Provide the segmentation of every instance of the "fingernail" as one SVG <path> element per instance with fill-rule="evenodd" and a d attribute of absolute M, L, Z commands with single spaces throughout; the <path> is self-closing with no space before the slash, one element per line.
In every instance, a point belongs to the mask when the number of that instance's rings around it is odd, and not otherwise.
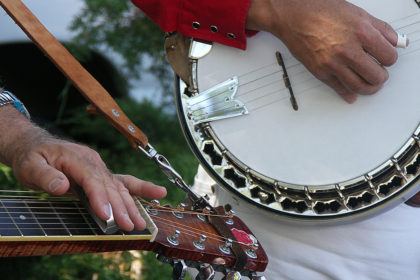
<path fill-rule="evenodd" d="M 110 204 L 107 204 L 103 206 L 103 212 L 107 218 L 108 220 L 111 216 L 111 213 L 110 206 L 111 208 Z"/>
<path fill-rule="evenodd" d="M 129 217 L 128 214 L 123 214 L 124 217 L 128 223 L 129 223 L 131 228 L 134 228 L 134 224 L 133 223 Z"/>
<path fill-rule="evenodd" d="M 60 188 L 64 180 L 60 178 L 55 178 L 57 179 L 52 180 L 49 185 L 48 188 L 49 191 L 53 193 L 58 189 Z"/>

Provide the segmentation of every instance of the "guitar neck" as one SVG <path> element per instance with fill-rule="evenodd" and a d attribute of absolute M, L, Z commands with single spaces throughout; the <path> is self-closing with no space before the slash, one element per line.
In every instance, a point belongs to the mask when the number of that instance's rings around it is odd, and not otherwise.
<path fill-rule="evenodd" d="M 89 214 L 87 210 L 77 199 L 69 197 L 61 197 L 43 198 L 41 194 L 30 191 L 2 191 L 0 195 L 0 257 L 21 256 L 27 256 L 53 254 L 87 253 L 135 249 L 147 250 L 148 243 L 152 236 L 151 231 L 147 229 L 143 231 L 135 231 L 128 233 L 120 231 L 111 235 L 105 235 Z"/>

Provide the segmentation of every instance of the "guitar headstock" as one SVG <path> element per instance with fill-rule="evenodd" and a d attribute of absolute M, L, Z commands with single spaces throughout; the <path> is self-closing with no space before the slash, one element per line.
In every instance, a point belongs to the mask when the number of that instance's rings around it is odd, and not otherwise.
<path fill-rule="evenodd" d="M 187 266 L 196 268 L 205 276 L 215 270 L 234 276 L 236 269 L 243 276 L 247 276 L 251 279 L 259 279 L 255 273 L 264 271 L 268 263 L 268 259 L 261 245 L 249 229 L 232 211 L 228 212 L 222 207 L 210 208 L 199 211 L 192 211 L 187 209 L 182 205 L 175 209 L 167 206 L 160 206 L 157 202 L 146 205 L 146 210 L 158 229 L 158 233 L 154 241 L 155 246 L 152 250 L 158 254 L 158 259 L 166 263 L 172 264 L 181 277 Z M 216 225 L 212 219 L 217 219 L 217 223 L 223 223 L 223 225 Z M 225 233 L 221 233 L 220 227 L 224 228 Z M 180 277 L 175 279 L 184 279 Z M 202 279 L 211 279 L 205 277 Z"/>

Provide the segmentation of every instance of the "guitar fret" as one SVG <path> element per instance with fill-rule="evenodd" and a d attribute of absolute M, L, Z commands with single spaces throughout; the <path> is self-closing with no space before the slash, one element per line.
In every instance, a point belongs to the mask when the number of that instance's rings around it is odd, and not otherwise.
<path fill-rule="evenodd" d="M 84 213 L 83 214 L 81 210 L 80 209 L 82 209 L 76 206 L 78 206 L 76 202 L 73 202 L 76 207 L 76 209 L 79 209 L 80 214 L 81 214 L 84 220 L 91 230 L 93 234 L 97 236 L 98 234 L 96 230 L 92 227 L 90 222 L 89 222 Z"/>
<path fill-rule="evenodd" d="M 28 212 L 29 210 L 31 216 L 33 217 L 37 224 L 40 228 L 44 235 L 45 236 L 47 236 L 47 234 L 43 228 L 34 214 L 29 206 L 25 200 L 24 202 L 25 204 L 28 209 Z"/>
<path fill-rule="evenodd" d="M 75 213 L 73 209 L 73 202 L 69 202 L 65 204 L 60 204 L 65 207 L 59 209 L 62 211 L 60 211 L 59 216 L 63 219 L 69 218 L 68 214 L 69 215 L 71 215 L 71 219 L 68 220 L 66 225 L 68 229 L 72 236 L 79 235 L 85 235 L 89 236 L 92 235 L 91 231 L 87 228 L 82 226 L 87 224 L 85 220 L 84 220 L 82 215 L 78 213 Z"/>
<path fill-rule="evenodd" d="M 13 218 L 10 214 L 7 208 L 4 204 L 3 201 L 0 200 L 0 202 L 2 206 L 12 222 L 14 224 L 15 228 L 21 236 L 24 236 L 22 232 L 19 228 L 15 222 Z M 8 235 L 7 233 L 4 235 Z"/>
<path fill-rule="evenodd" d="M 25 201 L 20 200 L 8 201 L 2 201 L 4 206 L 6 207 L 9 214 L 12 218 L 15 224 L 16 224 L 23 236 L 45 236 L 45 234 L 40 226 L 36 222 L 33 216 L 25 205 Z"/>
<path fill-rule="evenodd" d="M 52 209 L 60 222 L 62 224 L 64 228 L 67 233 L 67 235 L 72 236 L 71 232 L 70 231 L 64 222 L 61 217 L 57 212 L 55 208 L 52 204 L 50 200 L 49 203 L 49 204 Z"/>

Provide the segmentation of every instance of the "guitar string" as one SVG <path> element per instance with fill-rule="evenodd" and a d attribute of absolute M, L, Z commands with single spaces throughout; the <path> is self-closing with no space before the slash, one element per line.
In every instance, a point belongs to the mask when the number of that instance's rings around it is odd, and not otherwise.
<path fill-rule="evenodd" d="M 273 94 L 277 94 L 285 92 L 285 96 L 275 102 L 285 99 L 289 97 L 289 90 L 282 83 L 282 79 L 276 79 L 274 82 L 265 84 L 259 87 L 250 90 L 246 92 L 239 93 L 237 96 L 238 99 L 253 93 L 258 90 L 262 88 L 271 86 L 277 83 L 282 87 L 263 96 L 259 95 L 255 98 L 247 101 L 243 101 L 248 104 L 247 105 L 256 101 L 256 100 L 260 101 L 264 97 L 266 97 Z M 316 77 L 312 76 L 300 62 L 299 62 L 288 67 L 289 73 L 294 74 L 294 79 L 298 79 L 300 74 L 311 75 L 308 79 L 295 84 L 295 86 L 306 85 L 312 81 L 320 82 Z M 280 69 L 273 72 L 264 75 L 253 80 L 239 85 L 238 88 L 254 83 L 263 79 L 274 75 L 279 73 L 281 74 L 284 72 Z M 410 41 L 411 48 L 401 51 L 404 52 L 398 56 L 401 57 L 411 54 L 419 50 L 420 49 L 413 49 L 413 45 L 417 45 L 417 43 L 420 39 Z M 215 102 L 210 105 L 202 107 L 203 109 L 219 104 L 224 103 L 224 100 L 219 102 Z M 296 68 L 294 67 L 299 67 L 303 69 L 300 72 L 294 73 L 292 68 Z M 253 72 L 248 72 L 248 73 L 237 76 L 242 77 Z M 419 33 L 420 31 L 417 30 L 410 33 L 411 34 Z M 222 108 L 214 112 L 216 113 L 225 109 L 226 108 Z M 302 91 L 297 94 L 295 92 L 295 96 L 301 95 Z M 265 66 L 268 67 L 275 65 L 275 63 Z M 305 91 L 315 88 L 311 87 L 303 91 Z M 411 24 L 411 25 L 419 23 L 418 22 Z M 276 66 L 277 69 L 281 67 Z M 210 97 L 209 99 L 215 97 Z M 289 70 L 292 69 L 292 72 Z"/>
<path fill-rule="evenodd" d="M 214 214 L 196 211 L 190 210 L 183 210 L 175 208 L 168 207 L 154 204 L 140 197 L 137 197 L 138 200 L 141 201 L 143 206 L 150 206 L 155 207 L 153 210 L 165 212 L 170 212 L 183 213 L 201 215 L 205 216 L 220 217 L 224 217 L 231 218 L 231 216 L 227 214 L 226 215 Z"/>
<path fill-rule="evenodd" d="M 208 239 L 211 239 L 219 241 L 226 241 L 229 239 L 228 238 L 215 234 L 201 230 L 198 230 L 201 233 L 198 233 L 196 228 L 191 227 L 183 225 L 182 227 L 172 225 L 173 224 L 164 224 L 163 227 L 169 228 L 171 225 L 170 230 L 174 228 L 183 230 L 181 233 L 189 234 L 191 236 L 200 237 L 204 232 Z M 171 222 L 171 220 L 161 217 L 157 216 L 153 216 L 153 218 L 157 218 L 163 221 L 167 222 Z M 247 246 L 251 246 L 249 245 L 244 243 L 236 240 L 232 240 L 232 243 L 236 243 Z M 188 227 L 193 229 L 194 230 L 190 230 L 185 227 Z M 187 231 L 188 233 L 184 232 Z"/>
<path fill-rule="evenodd" d="M 204 234 L 207 236 L 207 239 L 211 239 L 219 241 L 225 241 L 229 239 L 207 231 L 197 229 L 193 227 L 185 225 L 163 217 L 157 216 L 150 216 L 154 220 L 159 220 L 168 223 L 163 226 L 168 229 L 176 229 L 181 230 L 182 234 L 187 234 L 193 236 L 199 237 Z M 15 223 L 4 223 L 0 222 L 0 225 L 17 225 L 22 231 L 29 230 L 39 230 L 44 228 L 46 230 L 64 230 L 64 227 L 58 228 L 49 227 L 45 228 L 39 225 L 35 222 L 25 222 L 15 221 Z M 67 227 L 65 228 L 72 230 L 76 229 L 79 230 L 98 230 L 97 225 L 89 222 L 84 221 L 84 222 L 75 223 L 71 223 L 71 225 L 87 225 L 90 227 Z M 62 223 L 44 223 L 43 221 L 42 225 L 62 225 Z M 250 246 L 245 243 L 233 240 L 232 242 L 248 246 Z M 35 225 L 38 227 L 20 227 L 23 225 Z M 80 213 L 73 213 L 75 214 L 79 214 L 79 220 L 83 220 Z M 37 218 L 45 221 L 45 218 L 39 217 Z M 27 219 L 35 220 L 34 216 Z M 14 220 L 15 220 L 15 217 L 10 217 Z M 33 212 L 34 215 L 39 213 Z M 13 214 L 18 212 L 10 212 Z M 56 220 L 59 218 L 51 218 Z M 96 227 L 92 229 L 92 225 Z M 45 212 L 40 214 L 46 214 Z M 162 228 L 162 225 L 159 226 Z"/>

